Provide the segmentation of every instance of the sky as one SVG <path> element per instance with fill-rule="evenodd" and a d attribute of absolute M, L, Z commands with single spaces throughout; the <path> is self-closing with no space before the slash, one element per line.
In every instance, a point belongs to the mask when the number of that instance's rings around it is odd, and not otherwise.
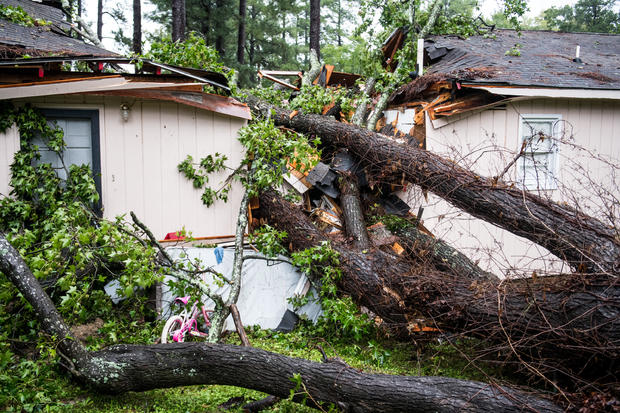
<path fill-rule="evenodd" d="M 528 3 L 530 11 L 525 16 L 532 17 L 538 16 L 543 10 L 552 7 L 561 7 L 565 5 L 574 5 L 577 0 L 530 0 Z M 110 16 L 104 15 L 104 39 L 103 44 L 105 48 L 113 51 L 122 52 L 110 37 L 112 30 L 116 30 L 117 26 Z M 96 31 L 97 0 L 83 0 L 84 7 L 87 21 L 91 23 L 91 27 Z M 501 7 L 501 0 L 481 0 L 481 10 L 483 15 L 488 17 Z M 104 0 L 104 6 L 111 3 L 124 5 L 125 9 L 125 15 L 127 16 L 130 24 L 132 12 L 130 0 L 119 0 L 115 3 L 114 0 Z M 143 32 L 153 32 L 158 29 L 158 25 L 147 19 L 143 19 Z M 142 0 L 142 9 L 143 15 L 155 9 L 153 5 L 149 0 Z M 131 24 L 125 30 L 126 35 L 131 35 Z"/>

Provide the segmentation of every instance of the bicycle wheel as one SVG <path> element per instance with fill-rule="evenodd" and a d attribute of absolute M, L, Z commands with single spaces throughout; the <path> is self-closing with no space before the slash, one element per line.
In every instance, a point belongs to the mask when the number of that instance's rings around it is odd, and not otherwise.
<path fill-rule="evenodd" d="M 163 328 L 161 336 L 161 343 L 173 343 L 173 334 L 182 327 L 183 323 L 183 319 L 179 316 L 173 316 L 168 319 Z M 180 341 L 184 341 L 184 337 L 182 336 Z"/>

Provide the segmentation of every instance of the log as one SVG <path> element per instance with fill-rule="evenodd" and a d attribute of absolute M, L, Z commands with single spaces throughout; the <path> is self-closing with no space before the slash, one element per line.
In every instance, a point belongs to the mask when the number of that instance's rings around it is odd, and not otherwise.
<path fill-rule="evenodd" d="M 415 146 L 398 143 L 380 134 L 318 115 L 298 114 L 291 118 L 290 111 L 272 106 L 250 95 L 246 101 L 255 114 L 269 115 L 275 123 L 305 133 L 319 136 L 323 144 L 346 148 L 360 158 L 367 165 L 383 167 L 386 175 L 393 174 L 434 193 L 459 208 L 476 217 L 492 223 L 515 234 L 526 238 L 544 247 L 576 269 L 588 272 L 606 272 L 618 275 L 620 271 L 620 244 L 613 229 L 596 219 L 567 206 L 548 200 L 526 191 L 519 190 L 474 173 L 459 166 L 454 162 Z"/>
<path fill-rule="evenodd" d="M 519 280 L 503 280 L 465 277 L 459 274 L 414 265 L 380 250 L 373 250 L 363 253 L 333 241 L 332 248 L 339 253 L 340 267 L 343 273 L 338 285 L 340 290 L 379 316 L 398 334 L 413 329 L 418 319 L 424 317 L 434 327 L 446 332 L 463 333 L 477 338 L 524 359 L 533 370 L 559 372 L 581 384 L 581 380 L 597 380 L 602 383 L 612 383 L 619 378 L 614 366 L 620 356 L 620 285 L 617 277 L 603 274 L 566 274 L 556 277 L 542 277 Z M 293 250 L 300 250 L 319 244 L 328 238 L 316 228 L 302 211 L 271 190 L 260 194 L 260 214 L 271 225 L 288 233 L 284 244 Z"/>
<path fill-rule="evenodd" d="M 365 222 L 360 199 L 357 178 L 351 173 L 342 172 L 340 175 L 339 185 L 340 191 L 341 206 L 345 223 L 345 230 L 349 238 L 353 239 L 353 245 L 358 249 L 362 250 L 367 249 L 370 245 L 370 241 Z"/>
<path fill-rule="evenodd" d="M 188 385 L 209 384 L 232 385 L 262 391 L 277 397 L 288 398 L 291 390 L 297 392 L 293 400 L 301 401 L 307 397 L 316 402 L 332 403 L 348 411 L 360 412 L 425 411 L 444 412 L 452 411 L 491 412 L 501 411 L 516 412 L 528 408 L 543 412 L 560 412 L 560 408 L 548 400 L 510 388 L 451 378 L 399 376 L 364 373 L 337 362 L 320 363 L 288 357 L 254 348 L 208 343 L 181 343 L 150 345 L 116 345 L 97 352 L 88 352 L 78 340 L 74 340 L 68 327 L 23 260 L 2 234 L 0 234 L 0 269 L 14 284 L 32 306 L 44 331 L 58 339 L 58 349 L 64 360 L 64 366 L 83 382 L 95 390 L 111 394 Z M 294 377 L 300 378 L 296 384 Z"/>
<path fill-rule="evenodd" d="M 485 280 L 499 280 L 497 276 L 480 268 L 480 267 L 459 251 L 441 239 L 435 238 L 422 232 L 414 226 L 406 227 L 402 226 L 394 230 L 394 234 L 399 237 L 411 256 L 423 263 L 429 263 L 434 267 L 440 271 L 447 272 L 474 280 L 476 279 Z"/>

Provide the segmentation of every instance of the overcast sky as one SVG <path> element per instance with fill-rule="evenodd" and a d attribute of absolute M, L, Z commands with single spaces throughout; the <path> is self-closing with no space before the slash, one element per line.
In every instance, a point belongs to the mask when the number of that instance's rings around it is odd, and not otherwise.
<path fill-rule="evenodd" d="M 530 11 L 526 14 L 531 17 L 537 16 L 544 10 L 553 6 L 558 7 L 575 4 L 577 0 L 529 0 L 529 5 Z M 104 47 L 110 50 L 121 52 L 110 38 L 111 32 L 118 27 L 111 17 L 104 15 Z M 87 21 L 91 22 L 91 27 L 96 31 L 97 0 L 84 0 L 83 2 Z M 484 16 L 488 17 L 501 7 L 501 0 L 481 0 L 481 10 Z M 131 1 L 127 0 L 118 0 L 116 4 L 123 5 L 129 24 L 125 29 L 125 34 L 131 37 L 131 18 L 132 14 Z M 158 25 L 147 19 L 143 19 L 143 32 L 153 32 L 158 29 Z M 142 0 L 142 9 L 143 15 L 155 9 L 153 4 L 147 0 Z M 104 4 L 113 4 L 113 0 L 104 0 Z"/>

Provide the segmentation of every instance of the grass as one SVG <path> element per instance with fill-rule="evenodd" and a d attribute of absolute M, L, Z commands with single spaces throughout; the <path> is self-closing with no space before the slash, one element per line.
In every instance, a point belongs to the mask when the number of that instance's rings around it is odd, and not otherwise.
<path fill-rule="evenodd" d="M 422 347 L 379 339 L 361 343 L 329 342 L 315 335 L 311 328 L 302 327 L 288 334 L 266 330 L 247 329 L 252 346 L 292 357 L 302 358 L 320 362 L 322 358 L 321 347 L 328 357 L 338 357 L 351 366 L 364 372 L 409 375 L 433 375 L 454 377 L 473 380 L 485 380 L 487 374 L 497 378 L 501 373 L 488 368 L 483 371 L 469 364 L 459 351 L 447 344 L 438 344 L 436 340 Z M 55 366 L 51 366 L 48 370 L 32 381 L 28 390 L 32 394 L 42 393 L 40 398 L 30 398 L 36 402 L 21 403 L 17 400 L 5 401 L 4 406 L 0 402 L 0 408 L 12 408 L 16 411 L 45 411 L 118 412 L 200 412 L 241 411 L 241 409 L 223 410 L 218 406 L 234 397 L 243 397 L 246 403 L 263 398 L 265 394 L 255 391 L 229 386 L 191 386 L 168 389 L 161 389 L 137 393 L 133 392 L 116 396 L 97 395 L 79 386 Z M 268 410 L 275 412 L 309 412 L 314 410 L 284 399 Z M 230 334 L 225 341 L 231 344 L 239 344 L 238 336 Z"/>

